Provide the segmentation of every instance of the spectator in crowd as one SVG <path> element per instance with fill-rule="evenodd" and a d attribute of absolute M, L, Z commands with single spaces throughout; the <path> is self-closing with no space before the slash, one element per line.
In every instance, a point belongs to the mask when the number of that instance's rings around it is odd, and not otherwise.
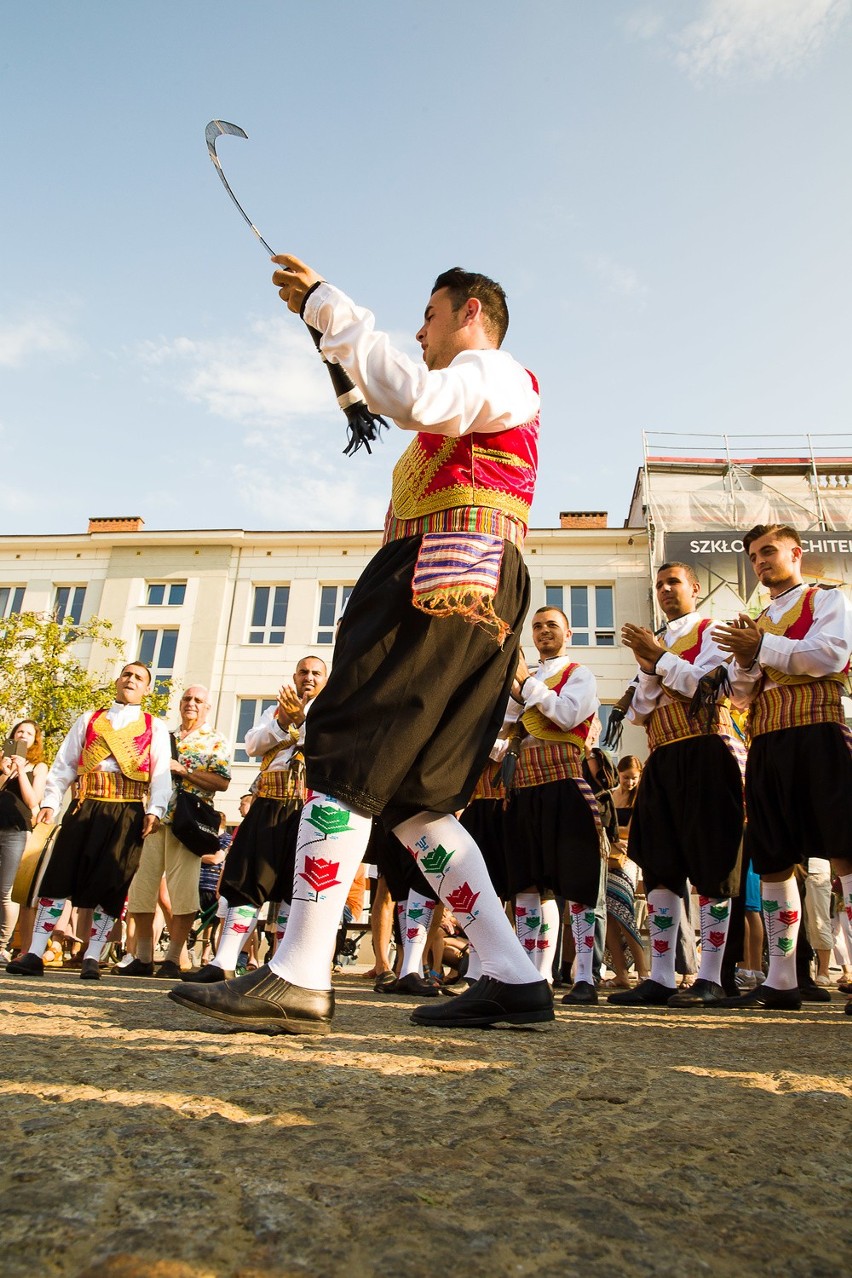
<path fill-rule="evenodd" d="M 34 976 L 43 974 L 42 956 L 67 898 L 77 907 L 94 909 L 91 934 L 80 972 L 81 979 L 99 979 L 99 956 L 125 903 L 128 887 L 140 860 L 144 840 L 157 829 L 170 798 L 169 739 L 165 725 L 140 709 L 150 685 L 150 670 L 139 662 L 131 662 L 123 668 L 115 683 L 115 698 L 108 710 L 95 710 L 79 717 L 64 740 L 48 774 L 38 822 L 51 823 L 70 784 L 78 783 L 77 799 L 64 819 L 41 883 L 39 907 L 28 952 L 7 965 L 6 973 Z"/>
<path fill-rule="evenodd" d="M 647 961 L 636 917 L 635 892 L 637 881 L 637 868 L 629 856 L 629 826 L 643 765 L 637 756 L 627 755 L 620 760 L 617 767 L 618 784 L 611 792 L 618 828 L 616 841 L 611 842 L 607 870 L 607 925 L 606 940 L 615 976 L 609 984 L 617 988 L 627 989 L 632 987 L 625 955 L 625 946 L 633 957 L 635 970 L 640 983 L 648 978 Z"/>
<path fill-rule="evenodd" d="M 177 795 L 176 789 L 172 794 L 164 820 L 154 836 L 146 842 L 139 866 L 130 888 L 128 910 L 136 925 L 136 957 L 134 962 L 118 970 L 123 975 L 174 979 L 180 976 L 182 954 L 199 907 L 199 858 L 179 841 L 171 827 Z M 226 791 L 230 782 L 230 745 L 207 721 L 211 708 L 208 691 L 203 685 L 192 685 L 182 694 L 179 705 L 180 725 L 172 735 L 173 749 L 171 776 L 177 786 L 200 798 L 212 808 L 215 794 Z M 170 906 L 169 945 L 164 961 L 154 970 L 153 923 L 161 881 L 164 875 Z"/>
<path fill-rule="evenodd" d="M 32 720 L 27 719 L 14 724 L 0 760 L 0 965 L 6 965 L 12 958 L 9 949 L 18 916 L 18 907 L 12 900 L 12 888 L 26 845 L 27 837 L 33 826 L 33 817 L 41 802 L 48 770 L 43 758 L 43 737 L 40 727 Z"/>

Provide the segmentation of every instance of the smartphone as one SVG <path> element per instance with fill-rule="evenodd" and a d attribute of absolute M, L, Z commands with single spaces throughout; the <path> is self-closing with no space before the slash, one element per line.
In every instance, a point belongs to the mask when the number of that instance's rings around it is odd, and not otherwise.
<path fill-rule="evenodd" d="M 25 757 L 27 753 L 27 747 L 25 742 L 19 741 L 15 742 L 8 738 L 4 743 L 3 748 L 3 756 L 9 758 L 14 756 Z"/>

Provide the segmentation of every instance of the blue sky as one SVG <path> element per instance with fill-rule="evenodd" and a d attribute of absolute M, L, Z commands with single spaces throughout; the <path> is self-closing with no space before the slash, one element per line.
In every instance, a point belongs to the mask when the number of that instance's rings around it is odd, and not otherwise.
<path fill-rule="evenodd" d="M 225 196 L 206 153 L 203 129 L 212 116 L 240 123 L 250 140 L 221 139 L 218 154 L 238 196 L 271 245 L 300 256 L 362 303 L 410 351 L 434 275 L 453 264 L 485 270 L 508 288 L 512 319 L 506 347 L 537 374 L 543 388 L 542 465 L 532 523 L 555 526 L 560 509 L 608 509 L 612 523 L 623 521 L 641 454 L 641 430 L 728 433 L 846 432 L 850 427 L 852 4 L 849 0 L 432 1 L 248 0 L 150 0 L 143 6 L 116 0 L 5 3 L 0 65 L 5 195 L 0 210 L 0 440 L 8 463 L 0 476 L 0 533 L 81 531 L 89 515 L 141 514 L 149 528 L 233 527 L 290 529 L 380 526 L 392 467 L 408 438 L 395 431 L 372 457 L 343 458 L 344 423 L 306 333 L 277 299 L 262 251 Z"/>

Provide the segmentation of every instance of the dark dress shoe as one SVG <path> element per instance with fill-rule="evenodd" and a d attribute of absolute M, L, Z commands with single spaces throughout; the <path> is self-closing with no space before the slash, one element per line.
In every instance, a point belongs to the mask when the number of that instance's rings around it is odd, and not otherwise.
<path fill-rule="evenodd" d="M 831 1002 L 831 995 L 829 990 L 812 982 L 800 985 L 799 990 L 802 1002 L 821 1003 L 827 1003 Z"/>
<path fill-rule="evenodd" d="M 847 1002 L 844 1009 L 845 1014 L 852 1016 L 852 997 Z"/>
<path fill-rule="evenodd" d="M 42 958 L 30 953 L 26 953 L 7 963 L 6 972 L 10 974 L 40 976 L 44 974 L 44 964 Z"/>
<path fill-rule="evenodd" d="M 236 974 L 232 971 L 228 971 L 212 963 L 203 966 L 199 969 L 180 974 L 180 979 L 184 982 L 199 984 L 207 984 L 220 983 L 232 978 Z"/>
<path fill-rule="evenodd" d="M 394 972 L 390 971 L 386 971 L 379 974 L 375 981 L 373 988 L 376 993 L 390 993 L 394 991 L 397 983 L 397 978 Z"/>
<path fill-rule="evenodd" d="M 799 989 L 780 990 L 769 987 L 765 982 L 755 988 L 737 997 L 728 997 L 722 1000 L 717 1006 L 746 1010 L 764 1007 L 768 1009 L 783 1010 L 800 1010 L 802 1001 Z"/>
<path fill-rule="evenodd" d="M 334 1007 L 334 990 L 316 991 L 297 986 L 272 973 L 267 963 L 257 970 L 224 982 L 206 985 L 181 983 L 170 991 L 168 997 L 183 1007 L 228 1023 L 241 1030 L 265 1033 L 278 1033 L 324 1035 L 330 1031 Z"/>
<path fill-rule="evenodd" d="M 117 966 L 111 971 L 110 975 L 115 976 L 150 977 L 154 975 L 154 966 L 153 962 L 144 962 L 138 959 L 134 958 L 131 963 L 123 967 Z"/>
<path fill-rule="evenodd" d="M 598 995 L 595 987 L 591 982 L 580 981 L 575 983 L 570 991 L 561 1000 L 563 1004 L 576 1006 L 589 1005 L 594 1005 L 598 1003 Z"/>
<path fill-rule="evenodd" d="M 648 978 L 632 989 L 620 991 L 608 996 L 608 1002 L 613 1005 L 632 1007 L 667 1006 L 670 999 L 677 991 L 673 988 Z"/>
<path fill-rule="evenodd" d="M 689 987 L 678 990 L 668 1001 L 668 1005 L 672 1007 L 699 1007 L 716 1006 L 722 1004 L 728 996 L 723 986 L 715 982 L 702 979 L 698 979 Z"/>
<path fill-rule="evenodd" d="M 495 1024 L 528 1024 L 554 1020 L 552 992 L 546 980 L 520 984 L 510 984 L 482 975 L 466 992 L 446 1001 L 416 1008 L 410 1017 L 413 1023 L 435 1028 L 486 1027 Z"/>
<path fill-rule="evenodd" d="M 439 989 L 437 985 L 431 983 L 415 973 L 397 979 L 392 988 L 384 991 L 407 996 L 421 997 L 438 997 Z"/>
<path fill-rule="evenodd" d="M 178 980 L 182 979 L 182 972 L 179 964 L 169 960 L 164 960 L 159 966 L 153 974 L 157 978 L 174 980 Z"/>
<path fill-rule="evenodd" d="M 95 959 L 90 959 L 84 958 L 81 965 L 80 974 L 80 979 L 87 980 L 99 980 L 101 975 L 99 961 Z"/>

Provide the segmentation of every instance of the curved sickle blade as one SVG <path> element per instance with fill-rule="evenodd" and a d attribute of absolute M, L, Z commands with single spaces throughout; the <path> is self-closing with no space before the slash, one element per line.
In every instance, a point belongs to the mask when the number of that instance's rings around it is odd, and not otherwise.
<path fill-rule="evenodd" d="M 225 121 L 211 120 L 205 128 L 205 138 L 210 157 L 227 192 L 239 212 L 270 257 L 275 256 L 275 252 L 266 241 L 243 209 L 233 192 L 223 172 L 220 160 L 216 151 L 216 142 L 221 135 L 229 135 L 247 139 L 248 135 L 241 127 Z"/>

